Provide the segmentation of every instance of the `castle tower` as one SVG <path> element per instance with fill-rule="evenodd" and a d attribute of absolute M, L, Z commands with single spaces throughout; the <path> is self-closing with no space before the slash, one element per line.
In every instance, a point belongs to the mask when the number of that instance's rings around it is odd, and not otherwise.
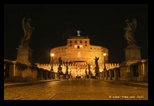
<path fill-rule="evenodd" d="M 85 68 L 84 69 L 88 68 L 88 64 L 90 64 L 94 69 L 95 65 L 95 57 L 99 57 L 98 65 L 99 64 L 104 64 L 104 62 L 105 61 L 103 60 L 108 60 L 108 55 L 106 55 L 105 59 L 104 58 L 104 53 L 108 54 L 108 49 L 104 47 L 90 44 L 90 40 L 88 36 L 81 36 L 80 32 L 82 31 L 77 31 L 77 36 L 73 36 L 68 38 L 67 40 L 67 44 L 65 46 L 61 46 L 53 48 L 50 50 L 50 54 L 54 53 L 54 57 L 51 57 L 51 61 L 53 61 L 53 64 L 58 64 L 58 58 L 61 57 L 63 62 L 63 63 L 68 62 L 74 66 L 74 68 L 81 69 Z M 83 67 L 83 64 L 87 64 L 87 67 Z"/>

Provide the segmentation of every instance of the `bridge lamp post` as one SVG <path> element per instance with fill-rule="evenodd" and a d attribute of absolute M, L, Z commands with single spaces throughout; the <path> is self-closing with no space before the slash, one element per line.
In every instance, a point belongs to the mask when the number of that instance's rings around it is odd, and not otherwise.
<path fill-rule="evenodd" d="M 105 70 L 106 72 L 105 60 L 105 58 L 107 54 L 106 53 L 102 54 L 104 55 L 104 78 L 108 77 L 107 76 Z"/>
<path fill-rule="evenodd" d="M 104 72 L 106 69 L 105 62 L 105 58 L 107 54 L 106 53 L 102 54 L 104 55 Z"/>
<path fill-rule="evenodd" d="M 50 60 L 51 67 L 51 71 L 53 71 L 53 61 L 54 53 L 52 53 L 50 54 L 51 58 L 51 62 Z"/>

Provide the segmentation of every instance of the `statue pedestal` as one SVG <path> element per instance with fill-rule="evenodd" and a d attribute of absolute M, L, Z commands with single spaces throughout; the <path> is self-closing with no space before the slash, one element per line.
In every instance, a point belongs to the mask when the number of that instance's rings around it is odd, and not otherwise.
<path fill-rule="evenodd" d="M 135 63 L 140 60 L 141 60 L 141 56 L 140 47 L 136 46 L 137 45 L 133 45 L 131 46 L 127 46 L 125 49 L 125 60 L 126 61 L 122 62 L 121 66 L 122 66 L 131 65 L 129 64 Z"/>
<path fill-rule="evenodd" d="M 140 47 L 136 46 L 137 45 L 133 45 L 131 46 L 127 46 L 125 49 L 125 57 L 126 61 L 130 61 L 133 60 L 131 61 L 136 60 L 140 60 L 141 58 Z"/>
<path fill-rule="evenodd" d="M 28 47 L 29 48 L 25 48 L 21 46 L 20 45 L 18 49 L 17 47 L 18 52 L 17 50 L 17 57 L 16 61 L 27 65 L 31 65 L 31 59 L 32 53 L 32 49 Z"/>
<path fill-rule="evenodd" d="M 95 67 L 95 72 L 97 77 L 98 77 L 99 71 L 99 67 Z"/>

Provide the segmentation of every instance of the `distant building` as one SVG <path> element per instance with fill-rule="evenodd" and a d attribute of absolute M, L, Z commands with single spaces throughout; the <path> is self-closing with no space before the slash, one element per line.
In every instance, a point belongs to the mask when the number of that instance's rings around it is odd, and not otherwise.
<path fill-rule="evenodd" d="M 87 37 L 75 36 L 77 37 L 71 37 L 67 39 L 67 45 L 65 46 L 56 47 L 50 50 L 50 53 L 54 53 L 55 54 L 54 57 L 54 63 L 58 63 L 58 58 L 61 57 L 64 62 L 76 62 L 74 63 L 82 62 L 86 62 L 88 64 L 94 65 L 95 59 L 95 57 L 99 57 L 99 61 L 97 61 L 101 64 L 104 63 L 104 59 L 103 53 L 109 54 L 108 53 L 108 49 L 104 47 L 94 45 L 90 45 L 90 39 Z M 105 58 L 107 61 L 108 59 L 108 54 Z"/>
<path fill-rule="evenodd" d="M 37 62 L 37 66 L 41 68 L 48 69 L 50 70 L 52 65 L 53 65 L 53 70 L 56 72 L 58 72 L 58 58 L 61 57 L 63 62 L 63 67 L 62 65 L 63 71 L 64 74 L 66 70 L 66 62 L 69 63 L 69 74 L 71 70 L 71 73 L 72 77 L 80 76 L 83 77 L 85 76 L 85 71 L 89 72 L 88 71 L 88 65 L 90 65 L 91 70 L 90 70 L 95 76 L 95 57 L 99 57 L 98 63 L 99 65 L 99 72 L 102 72 L 104 69 L 104 62 L 107 62 L 108 58 L 108 49 L 104 47 L 95 45 L 91 45 L 90 42 L 90 40 L 87 35 L 85 38 L 84 36 L 80 36 L 80 34 L 78 31 L 78 35 L 73 37 L 69 37 L 67 40 L 67 44 L 64 46 L 57 47 L 53 48 L 50 50 L 50 54 L 54 54 L 53 58 L 51 55 L 50 64 L 51 65 L 43 64 L 38 64 Z M 107 70 L 108 69 L 120 66 L 118 65 L 120 64 L 111 64 L 107 63 L 106 66 Z M 106 56 L 103 55 L 105 52 Z"/>

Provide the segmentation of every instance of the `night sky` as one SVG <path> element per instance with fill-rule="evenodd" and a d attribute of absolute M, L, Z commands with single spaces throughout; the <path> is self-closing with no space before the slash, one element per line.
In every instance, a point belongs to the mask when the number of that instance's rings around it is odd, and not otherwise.
<path fill-rule="evenodd" d="M 24 34 L 21 23 L 23 18 L 31 18 L 32 20 L 31 26 L 35 27 L 30 40 L 29 45 L 33 50 L 32 58 L 32 62 L 49 63 L 50 54 L 49 53 L 50 49 L 58 46 L 62 46 L 66 45 L 68 36 L 77 36 L 76 30 L 81 30 L 81 36 L 89 36 L 91 45 L 95 45 L 102 46 L 108 48 L 109 52 L 109 58 L 108 62 L 123 62 L 125 59 L 125 54 L 124 50 L 127 46 L 127 42 L 124 38 L 125 31 L 123 30 L 126 25 L 125 20 L 127 19 L 131 20 L 136 17 L 137 21 L 137 28 L 135 32 L 135 39 L 139 47 L 141 47 L 141 55 L 142 59 L 148 59 L 148 5 L 146 4 L 87 4 L 30 4 L 5 4 L 4 7 L 4 58 L 11 60 L 16 60 L 17 54 L 17 49 L 21 43 L 21 39 Z"/>

